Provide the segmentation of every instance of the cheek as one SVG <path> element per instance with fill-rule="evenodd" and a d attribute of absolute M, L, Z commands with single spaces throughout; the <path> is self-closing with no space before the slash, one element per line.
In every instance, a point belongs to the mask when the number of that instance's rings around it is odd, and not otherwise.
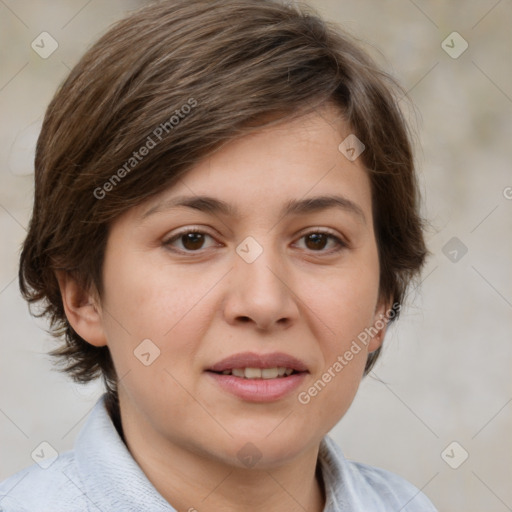
<path fill-rule="evenodd" d="M 333 348 L 341 349 L 346 342 L 354 338 L 365 328 L 372 324 L 378 299 L 379 275 L 378 262 L 373 258 L 369 259 L 368 263 L 363 265 L 363 261 L 336 269 L 320 278 L 310 277 L 305 281 L 300 294 L 302 301 L 314 314 L 317 319 L 318 330 L 316 334 L 321 339 L 326 337 L 334 342 Z"/>
<path fill-rule="evenodd" d="M 112 266 L 107 278 L 109 294 L 105 301 L 104 323 L 116 371 L 120 379 L 119 392 L 129 398 L 130 402 L 147 405 L 164 425 L 168 420 L 168 409 L 162 409 L 158 404 L 164 403 L 174 410 L 187 411 L 191 406 L 190 396 L 186 390 L 197 394 L 190 380 L 200 343 L 208 327 L 207 300 L 200 300 L 208 291 L 208 283 L 192 286 L 187 276 L 172 274 L 161 268 L 157 271 L 150 271 L 128 261 L 125 265 Z"/>
<path fill-rule="evenodd" d="M 105 269 L 105 289 L 109 289 L 109 294 L 105 298 L 106 309 L 124 320 L 126 329 L 139 337 L 153 337 L 161 339 L 183 318 L 192 307 L 200 301 L 201 295 L 205 293 L 202 286 L 192 280 L 188 279 L 186 273 L 178 272 L 170 267 L 161 263 L 157 264 L 148 256 L 133 254 L 117 260 L 113 258 L 106 262 Z"/>
<path fill-rule="evenodd" d="M 305 302 L 315 312 L 313 324 L 316 330 L 315 335 L 321 355 L 321 365 L 315 369 L 314 376 L 298 397 L 299 407 L 311 428 L 326 433 L 338 423 L 352 403 L 362 378 L 368 354 L 367 345 L 358 338 L 373 321 L 375 307 L 378 295 L 378 276 L 338 273 L 336 277 L 309 287 Z"/>
<path fill-rule="evenodd" d="M 150 376 L 155 376 L 157 370 L 166 368 L 173 372 L 180 368 L 189 368 L 199 347 L 195 340 L 200 340 L 207 329 L 210 318 L 207 311 L 208 303 L 208 291 L 212 286 L 208 279 L 197 280 L 186 272 L 177 273 L 167 266 L 148 265 L 142 258 L 137 259 L 126 257 L 123 261 L 112 259 L 105 266 L 105 289 L 110 291 L 104 298 L 104 324 L 110 349 L 120 376 L 129 371 L 138 372 L 144 368 L 137 356 L 146 347 L 143 353 L 155 358 Z M 144 380 L 149 376 L 144 373 Z"/>

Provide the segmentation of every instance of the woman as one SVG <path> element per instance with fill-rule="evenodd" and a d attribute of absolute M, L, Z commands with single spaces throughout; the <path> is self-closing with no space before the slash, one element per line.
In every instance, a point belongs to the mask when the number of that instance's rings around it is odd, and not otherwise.
<path fill-rule="evenodd" d="M 55 352 L 75 379 L 84 383 L 102 374 L 107 388 L 77 440 L 74 450 L 13 476 L 0 486 L 4 510 L 185 510 L 431 511 L 436 509 L 412 484 L 384 470 L 347 461 L 327 433 L 346 414 L 362 378 L 376 362 L 389 322 L 397 318 L 408 285 L 421 269 L 426 255 L 410 141 L 397 103 L 396 86 L 345 34 L 308 11 L 301 11 L 270 1 L 235 1 L 177 0 L 148 6 L 118 23 L 84 55 L 49 105 L 37 147 L 35 200 L 32 220 L 20 260 L 20 286 L 29 303 L 43 301 L 55 335 L 65 340 Z"/>

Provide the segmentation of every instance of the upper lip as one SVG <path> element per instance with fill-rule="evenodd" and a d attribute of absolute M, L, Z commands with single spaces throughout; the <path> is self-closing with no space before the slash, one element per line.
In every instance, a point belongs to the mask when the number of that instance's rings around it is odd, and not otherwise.
<path fill-rule="evenodd" d="M 216 363 L 206 370 L 217 372 L 242 368 L 258 368 L 262 369 L 267 368 L 283 367 L 292 369 L 299 372 L 309 371 L 304 362 L 294 357 L 284 353 L 277 352 L 266 354 L 259 354 L 251 352 L 245 352 L 230 356 Z"/>

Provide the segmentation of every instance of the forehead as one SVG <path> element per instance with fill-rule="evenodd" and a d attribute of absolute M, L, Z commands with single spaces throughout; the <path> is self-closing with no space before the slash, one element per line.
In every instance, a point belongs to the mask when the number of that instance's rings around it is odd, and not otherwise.
<path fill-rule="evenodd" d="M 330 107 L 324 107 L 318 111 L 268 127 L 230 141 L 209 155 L 183 175 L 179 181 L 137 208 L 138 217 L 143 218 L 162 209 L 200 197 L 213 197 L 219 200 L 214 207 L 218 212 L 238 217 L 249 217 L 257 212 L 258 216 L 282 213 L 284 207 L 292 211 L 291 203 L 314 197 L 335 196 L 354 206 L 353 211 L 360 210 L 362 218 L 371 219 L 371 194 L 369 177 L 359 158 L 351 162 L 339 149 L 340 144 L 350 133 L 350 129 L 346 126 L 337 109 Z M 203 204 L 206 209 L 213 205 Z"/>

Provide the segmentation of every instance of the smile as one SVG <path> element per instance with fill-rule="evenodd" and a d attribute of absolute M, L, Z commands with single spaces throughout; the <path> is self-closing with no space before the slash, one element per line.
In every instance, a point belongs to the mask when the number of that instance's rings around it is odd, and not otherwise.
<path fill-rule="evenodd" d="M 246 368 L 235 368 L 231 370 L 228 369 L 221 372 L 219 372 L 223 375 L 233 375 L 237 377 L 248 379 L 271 379 L 280 378 L 291 375 L 295 371 L 291 368 L 282 367 L 264 368 L 260 368 L 248 367 Z"/>

